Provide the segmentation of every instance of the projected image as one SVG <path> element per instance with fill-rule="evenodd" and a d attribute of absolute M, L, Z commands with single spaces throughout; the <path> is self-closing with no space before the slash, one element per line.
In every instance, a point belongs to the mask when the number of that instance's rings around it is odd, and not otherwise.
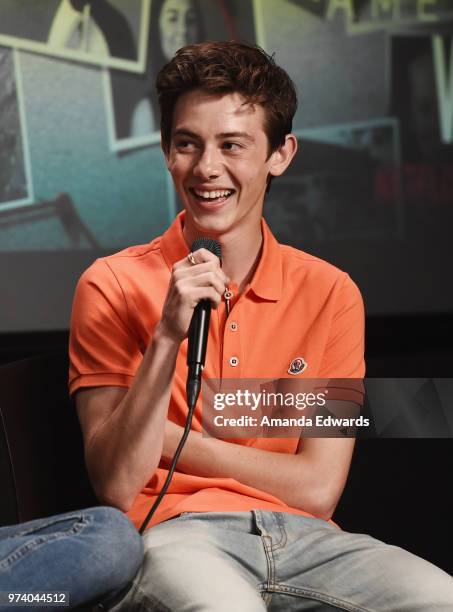
<path fill-rule="evenodd" d="M 403 225 L 399 176 L 399 143 L 398 126 L 395 121 L 384 119 L 369 122 L 320 128 L 298 132 L 299 149 L 291 165 L 284 175 L 274 180 L 265 204 L 264 215 L 279 241 L 301 248 L 308 244 L 323 243 L 351 238 L 370 238 L 396 236 L 401 233 Z M 391 178 L 393 182 L 389 191 L 379 184 L 381 170 L 392 168 Z"/>
<path fill-rule="evenodd" d="M 369 118 L 387 116 L 388 106 L 386 60 L 387 38 L 384 31 L 361 36 L 350 36 L 347 31 L 347 7 L 351 2 L 313 1 L 290 0 L 284 4 L 279 2 L 261 2 L 260 23 L 264 23 L 264 48 L 271 53 L 275 52 L 276 58 L 287 70 L 299 89 L 299 106 L 293 124 L 295 129 L 365 120 Z"/>
<path fill-rule="evenodd" d="M 29 169 L 26 132 L 21 100 L 20 77 L 18 63 L 13 51 L 4 47 L 0 47 L 0 102 L 0 212 L 18 207 L 31 201 L 32 195 L 31 179 Z"/>
<path fill-rule="evenodd" d="M 451 37 L 434 36 L 393 36 L 392 41 L 392 57 L 391 102 L 393 114 L 400 118 L 402 143 L 404 197 L 414 215 L 420 206 L 425 209 L 427 205 L 451 209 L 453 198 L 453 99 L 452 94 L 453 41 Z"/>
<path fill-rule="evenodd" d="M 121 68 L 125 70 L 143 71 L 150 0 L 43 0 L 39 3 L 34 0 L 2 0 L 0 27 L 0 43 L 18 48 L 101 65 Z"/>
<path fill-rule="evenodd" d="M 227 2 L 208 0 L 153 0 L 151 7 L 149 29 L 149 40 L 145 74 L 136 75 L 116 70 L 106 72 L 104 81 L 109 133 L 109 141 L 112 150 L 119 151 L 160 142 L 159 126 L 160 120 L 155 85 L 156 76 L 161 67 L 172 58 L 178 49 L 188 44 L 209 40 L 228 40 L 237 39 L 255 42 L 254 19 L 253 4 L 251 0 L 235 0 Z"/>
<path fill-rule="evenodd" d="M 0 206 L 0 239 L 5 243 L 9 234 L 9 247 L 19 251 L 24 249 L 19 239 L 15 242 L 11 234 L 19 229 L 23 232 L 27 232 L 28 236 L 37 243 L 41 242 L 41 250 L 78 249 L 101 248 L 100 243 L 80 216 L 74 203 L 69 194 L 63 193 L 50 200 L 32 202 L 29 206 L 10 208 L 3 211 Z M 53 229 L 46 235 L 42 235 L 43 222 Z"/>
<path fill-rule="evenodd" d="M 361 34 L 382 29 L 394 32 L 405 28 L 439 24 L 453 18 L 453 8 L 450 0 L 437 0 L 433 2 L 415 2 L 411 0 L 405 0 L 397 2 L 384 0 L 380 2 L 375 0 L 353 0 L 348 16 L 349 17 L 348 30 L 350 34 Z"/>
<path fill-rule="evenodd" d="M 453 41 L 444 41 L 443 37 L 419 36 L 394 36 L 392 40 L 392 109 L 394 114 L 399 117 L 401 122 L 404 160 L 420 162 L 431 162 L 449 159 L 453 162 L 453 102 L 448 89 L 453 85 L 450 81 L 451 70 L 450 61 L 453 50 Z"/>

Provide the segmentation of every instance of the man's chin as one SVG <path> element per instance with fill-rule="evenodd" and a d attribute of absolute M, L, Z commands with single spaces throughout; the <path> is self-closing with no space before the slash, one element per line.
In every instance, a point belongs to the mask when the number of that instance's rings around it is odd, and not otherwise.
<path fill-rule="evenodd" d="M 194 215 L 187 211 L 186 218 L 196 231 L 201 235 L 219 235 L 228 233 L 234 225 L 234 220 L 228 215 L 222 215 L 200 214 Z"/>

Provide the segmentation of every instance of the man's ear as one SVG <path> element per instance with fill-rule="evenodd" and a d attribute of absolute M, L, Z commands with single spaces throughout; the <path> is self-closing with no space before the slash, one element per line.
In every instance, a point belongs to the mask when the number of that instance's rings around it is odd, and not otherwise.
<path fill-rule="evenodd" d="M 271 154 L 269 171 L 272 176 L 279 176 L 283 174 L 291 162 L 297 151 L 298 145 L 297 139 L 292 133 L 285 136 L 285 143 L 279 148 Z"/>

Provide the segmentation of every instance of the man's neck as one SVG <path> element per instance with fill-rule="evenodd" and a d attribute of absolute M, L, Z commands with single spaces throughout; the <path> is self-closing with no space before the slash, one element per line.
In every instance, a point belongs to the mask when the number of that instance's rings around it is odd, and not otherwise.
<path fill-rule="evenodd" d="M 247 235 L 247 241 L 241 236 L 236 237 L 232 236 L 229 240 L 228 237 L 221 237 L 222 257 L 222 268 L 233 283 L 237 284 L 239 293 L 242 293 L 252 279 L 261 257 L 263 239 L 260 226 L 259 233 L 253 236 Z"/>

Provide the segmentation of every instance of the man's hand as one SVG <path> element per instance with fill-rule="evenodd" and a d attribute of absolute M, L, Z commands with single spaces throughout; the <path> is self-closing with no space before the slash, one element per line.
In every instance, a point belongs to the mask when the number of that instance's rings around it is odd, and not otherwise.
<path fill-rule="evenodd" d="M 179 459 L 177 466 L 178 471 L 208 478 L 233 478 L 244 484 L 269 493 L 293 507 L 298 508 L 326 520 L 331 517 L 338 502 L 346 482 L 355 442 L 355 438 L 310 438 L 300 439 L 296 454 L 265 450 L 214 438 L 203 437 L 200 432 L 191 431 Z M 167 420 L 165 427 L 165 433 L 162 456 L 165 466 L 169 466 L 183 433 L 183 428 Z M 349 402 L 337 401 L 328 403 L 334 412 L 332 404 L 337 408 L 342 404 L 342 411 L 348 409 Z M 357 410 L 355 405 L 350 409 Z"/>
<path fill-rule="evenodd" d="M 220 266 L 220 259 L 215 255 L 206 249 L 202 248 L 193 253 L 193 257 L 198 264 L 192 265 L 186 257 L 174 264 L 167 294 L 163 308 L 161 321 L 159 325 L 163 333 L 180 342 L 187 336 L 192 316 L 196 305 L 203 299 L 210 299 L 214 308 L 218 307 L 229 280 Z"/>

